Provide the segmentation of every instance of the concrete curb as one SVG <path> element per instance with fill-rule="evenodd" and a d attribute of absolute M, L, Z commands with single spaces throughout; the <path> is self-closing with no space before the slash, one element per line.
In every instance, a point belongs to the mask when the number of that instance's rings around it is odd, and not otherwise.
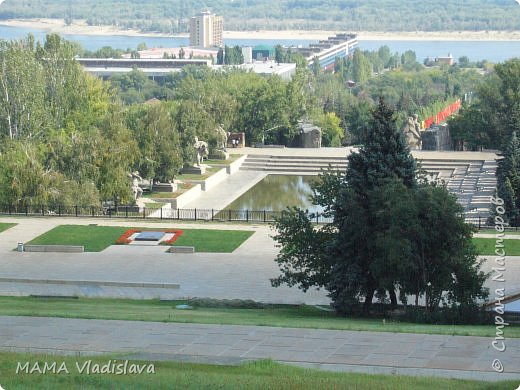
<path fill-rule="evenodd" d="M 74 280 L 45 279 L 14 278 L 0 278 L 0 283 L 4 282 L 8 283 L 47 284 L 72 285 L 83 286 L 106 286 L 125 287 L 148 288 L 180 289 L 180 284 L 172 283 L 167 283 L 127 282 L 105 281 L 96 281 Z"/>
<path fill-rule="evenodd" d="M 24 245 L 24 252 L 43 252 L 66 253 L 84 253 L 84 246 L 62 245 Z"/>
<path fill-rule="evenodd" d="M 165 252 L 170 253 L 195 253 L 195 248 L 190 246 L 172 246 Z"/>

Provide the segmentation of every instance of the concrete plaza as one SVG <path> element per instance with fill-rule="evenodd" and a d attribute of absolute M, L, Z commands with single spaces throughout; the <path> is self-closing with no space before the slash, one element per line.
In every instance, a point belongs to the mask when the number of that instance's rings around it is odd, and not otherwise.
<path fill-rule="evenodd" d="M 46 318 L 0 316 L 0 349 L 9 351 L 60 354 L 87 355 L 103 353 L 119 353 L 124 359 L 157 360 L 175 360 L 221 364 L 234 364 L 244 361 L 270 358 L 278 361 L 301 366 L 328 370 L 400 375 L 429 376 L 494 381 L 520 378 L 520 339 L 508 339 L 506 352 L 498 352 L 491 347 L 491 338 L 476 337 L 353 331 L 347 331 L 247 326 L 193 324 Z M 505 368 L 503 373 L 494 372 L 490 363 L 499 358 Z"/>
<path fill-rule="evenodd" d="M 71 295 L 105 297 L 150 298 L 158 297 L 167 299 L 197 297 L 209 297 L 219 299 L 251 299 L 262 302 L 324 304 L 329 302 L 325 292 L 313 290 L 304 293 L 296 288 L 281 287 L 275 288 L 271 287 L 269 279 L 278 276 L 279 272 L 274 260 L 277 250 L 271 237 L 272 231 L 268 225 L 222 224 L 210 224 L 137 222 L 122 220 L 67 218 L 0 218 L 0 222 L 13 222 L 19 224 L 0 234 L 0 295 Z M 187 254 L 165 253 L 167 248 L 160 246 L 112 246 L 99 253 L 20 253 L 13 251 L 18 242 L 26 242 L 61 224 L 95 224 L 111 226 L 179 228 L 195 228 L 249 230 L 256 232 L 244 244 L 232 253 L 203 253 Z M 82 283 L 63 283 L 63 281 L 74 281 L 119 282 L 119 285 L 105 286 L 94 283 L 90 285 Z M 155 285 L 160 283 L 179 284 L 179 289 L 147 287 L 147 284 Z M 142 283 L 143 287 L 127 287 L 128 283 Z M 56 279 L 61 283 L 51 283 Z M 37 283 L 30 282 L 37 279 Z"/>
<path fill-rule="evenodd" d="M 171 299 L 197 297 L 208 297 L 218 299 L 250 299 L 262 302 L 300 304 L 329 304 L 325 291 L 313 289 L 305 293 L 297 289 L 284 286 L 277 288 L 271 287 L 269 279 L 279 275 L 279 269 L 274 260 L 278 251 L 272 238 L 273 230 L 265 224 L 184 223 L 145 222 L 109 219 L 46 217 L 27 218 L 21 217 L 16 218 L 0 217 L 0 222 L 13 222 L 18 224 L 0 234 L 0 295 L 72 295 L 98 297 L 157 298 Z M 58 225 L 68 224 L 140 227 L 229 229 L 256 231 L 251 237 L 232 253 L 208 253 L 180 254 L 166 253 L 166 248 L 159 246 L 111 246 L 99 253 L 20 253 L 13 251 L 18 242 L 27 242 Z M 493 282 L 490 278 L 485 285 L 490 288 L 492 297 L 495 288 L 505 287 L 507 296 L 520 293 L 520 256 L 508 256 L 504 274 L 505 282 Z M 483 271 L 490 272 L 495 264 L 492 256 L 488 256 L 483 266 Z M 159 288 L 157 284 L 178 284 L 181 288 Z M 520 235 L 510 235 L 509 238 L 520 239 Z M 78 283 L 88 281 L 103 283 Z"/>

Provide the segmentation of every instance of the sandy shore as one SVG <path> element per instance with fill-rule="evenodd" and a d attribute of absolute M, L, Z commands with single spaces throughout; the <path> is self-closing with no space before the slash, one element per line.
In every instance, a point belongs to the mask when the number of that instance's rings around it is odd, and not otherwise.
<path fill-rule="evenodd" d="M 507 41 L 520 40 L 520 31 L 463 31 L 429 32 L 416 31 L 410 32 L 375 32 L 360 31 L 355 32 L 360 40 L 424 40 L 447 41 Z M 67 26 L 62 19 L 30 19 L 26 20 L 12 20 L 0 21 L 0 25 L 39 29 L 49 32 L 77 35 L 111 35 L 165 37 L 187 37 L 189 34 L 179 34 L 173 35 L 157 33 L 144 33 L 136 30 L 120 29 L 114 26 L 90 26 L 84 21 L 76 21 L 71 25 Z M 284 31 L 224 31 L 224 39 L 302 39 L 315 40 L 324 39 L 335 34 L 337 31 L 307 31 L 288 30 Z"/>

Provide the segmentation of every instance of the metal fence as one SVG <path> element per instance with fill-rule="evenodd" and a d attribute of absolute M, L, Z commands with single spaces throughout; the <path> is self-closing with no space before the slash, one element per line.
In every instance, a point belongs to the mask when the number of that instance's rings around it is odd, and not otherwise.
<path fill-rule="evenodd" d="M 135 206 L 104 207 L 98 206 L 26 206 L 20 207 L 8 205 L 0 206 L 0 215 L 30 216 L 85 217 L 123 218 L 165 220 L 204 221 L 228 221 L 258 223 L 270 223 L 282 215 L 283 211 L 257 210 L 181 209 L 155 208 L 139 208 Z M 494 229 L 494 226 L 487 226 L 487 217 L 475 216 L 470 212 L 465 215 L 465 221 L 480 229 Z M 321 224 L 332 222 L 332 218 L 319 213 L 309 213 L 314 223 Z M 507 230 L 518 230 L 518 228 L 512 227 Z"/>
<path fill-rule="evenodd" d="M 121 218 L 165 220 L 206 221 L 228 221 L 259 223 L 267 223 L 274 222 L 275 218 L 282 215 L 284 211 L 254 210 L 182 209 L 156 208 L 141 208 L 130 206 L 123 206 L 110 208 L 98 206 L 26 206 L 20 207 L 5 205 L 0 207 L 0 215 L 27 216 L 72 217 L 86 217 Z M 332 222 L 332 218 L 327 217 L 320 213 L 309 213 L 314 223 L 320 224 Z"/>

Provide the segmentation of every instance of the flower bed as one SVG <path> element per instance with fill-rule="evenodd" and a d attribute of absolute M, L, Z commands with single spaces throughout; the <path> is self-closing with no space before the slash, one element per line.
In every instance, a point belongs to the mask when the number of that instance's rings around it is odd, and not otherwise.
<path fill-rule="evenodd" d="M 141 232 L 139 231 L 141 230 L 131 229 L 129 230 L 128 230 L 116 240 L 116 244 L 122 245 L 131 243 L 129 238 L 135 233 Z"/>
<path fill-rule="evenodd" d="M 181 230 L 165 230 L 165 233 L 174 233 L 173 237 L 169 240 L 161 242 L 160 244 L 163 245 L 170 245 L 174 243 L 183 233 L 183 231 Z"/>
<path fill-rule="evenodd" d="M 122 235 L 117 239 L 115 243 L 119 245 L 125 245 L 131 242 L 130 238 L 133 234 L 142 232 L 144 230 L 134 229 L 129 229 Z M 167 229 L 162 230 L 152 229 L 154 230 L 161 231 L 168 234 L 173 234 L 172 238 L 166 241 L 160 242 L 160 244 L 165 245 L 171 245 L 183 234 L 183 230 Z"/>

